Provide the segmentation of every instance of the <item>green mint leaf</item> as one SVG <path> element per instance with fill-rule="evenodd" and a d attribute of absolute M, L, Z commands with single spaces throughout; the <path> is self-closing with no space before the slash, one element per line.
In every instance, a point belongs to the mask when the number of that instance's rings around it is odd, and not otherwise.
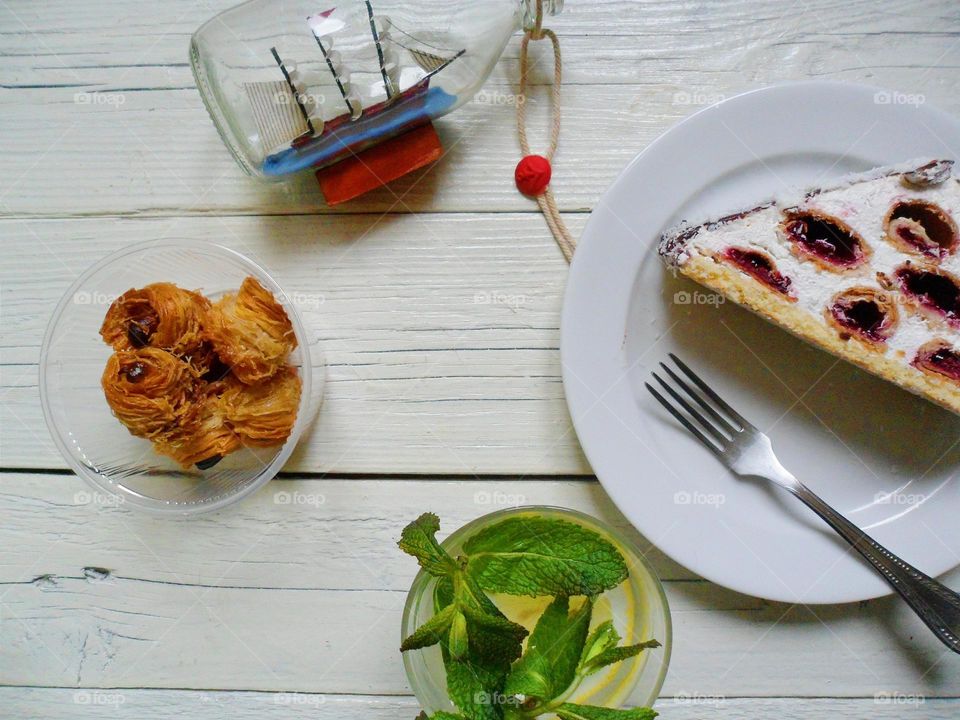
<path fill-rule="evenodd" d="M 660 647 L 660 643 L 654 639 L 632 645 L 608 648 L 595 656 L 583 666 L 586 674 L 591 674 L 606 666 L 613 664 L 637 655 L 644 650 Z"/>
<path fill-rule="evenodd" d="M 455 577 L 454 590 L 457 599 L 462 605 L 473 608 L 488 615 L 505 618 L 503 614 L 477 583 L 464 572 L 458 571 Z"/>
<path fill-rule="evenodd" d="M 522 641 L 527 635 L 526 628 L 508 620 L 477 584 L 459 569 L 446 587 L 448 591 L 447 597 L 440 600 L 444 602 L 453 602 L 465 616 L 470 643 L 469 648 L 470 652 L 480 657 L 496 660 L 508 668 L 511 662 L 521 655 Z M 445 581 L 441 580 L 437 589 Z"/>
<path fill-rule="evenodd" d="M 440 577 L 451 574 L 457 569 L 456 563 L 442 548 L 434 536 L 440 529 L 439 519 L 434 513 L 424 513 L 404 528 L 398 545 L 400 549 L 416 558 L 423 569 L 432 575 Z"/>
<path fill-rule="evenodd" d="M 505 691 L 506 696 L 522 695 L 526 698 L 535 698 L 543 702 L 547 702 L 561 695 L 575 679 L 580 659 L 583 652 L 592 613 L 592 598 L 588 598 L 574 613 L 569 613 L 569 599 L 565 596 L 559 596 L 544 610 L 528 642 L 526 652 L 513 666 L 506 682 Z"/>
<path fill-rule="evenodd" d="M 444 711 L 437 711 L 433 714 L 428 716 L 425 711 L 421 711 L 415 720 L 466 720 L 463 716 Z"/>
<path fill-rule="evenodd" d="M 452 622 L 449 633 L 448 648 L 451 657 L 457 660 L 462 659 L 467 653 L 469 649 L 469 641 L 466 616 L 459 609 L 457 605 L 451 605 L 453 612 Z"/>
<path fill-rule="evenodd" d="M 620 584 L 629 576 L 625 561 L 614 545 L 595 532 L 573 522 L 533 516 L 520 516 L 507 519 L 486 528 L 467 540 L 463 547 L 467 558 L 467 572 L 481 588 L 488 591 L 530 596 L 597 595 Z"/>
<path fill-rule="evenodd" d="M 509 620 L 501 615 L 491 615 L 471 607 L 464 605 L 461 609 L 466 619 L 471 642 L 470 650 L 478 656 L 499 659 L 507 666 L 521 654 L 523 640 L 527 635 L 526 628 Z"/>
<path fill-rule="evenodd" d="M 652 720 L 659 714 L 650 708 L 642 707 L 625 709 L 610 708 L 569 703 L 564 703 L 555 709 L 556 715 L 562 720 Z"/>
<path fill-rule="evenodd" d="M 407 638 L 403 641 L 400 648 L 401 652 L 428 647 L 440 642 L 444 634 L 450 629 L 457 609 L 451 605 L 440 611 L 418 628 Z"/>
<path fill-rule="evenodd" d="M 504 692 L 507 696 L 519 696 L 546 701 L 554 695 L 553 685 L 551 675 L 551 669 L 547 660 L 543 655 L 532 655 L 527 659 L 521 658 L 521 664 L 507 676 Z"/>
<path fill-rule="evenodd" d="M 580 661 L 581 668 L 585 667 L 594 657 L 607 650 L 616 646 L 620 642 L 620 637 L 614 627 L 612 621 L 607 620 L 597 626 L 587 639 Z"/>
<path fill-rule="evenodd" d="M 469 655 L 459 660 L 454 660 L 444 648 L 443 654 L 446 673 L 447 690 L 451 700 L 464 715 L 471 720 L 502 720 L 504 714 L 503 687 L 507 671 L 502 665 L 490 660 L 475 658 Z"/>

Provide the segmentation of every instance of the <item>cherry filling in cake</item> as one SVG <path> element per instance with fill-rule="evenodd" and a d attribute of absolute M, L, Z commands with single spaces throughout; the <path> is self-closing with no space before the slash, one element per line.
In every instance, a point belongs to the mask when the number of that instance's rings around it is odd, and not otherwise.
<path fill-rule="evenodd" d="M 843 222 L 835 218 L 810 212 L 795 212 L 788 215 L 781 225 L 782 231 L 800 253 L 819 261 L 829 267 L 842 270 L 854 267 L 865 260 L 867 253 L 862 239 Z"/>
<path fill-rule="evenodd" d="M 929 257 L 939 259 L 951 253 L 956 247 L 958 240 L 957 224 L 947 212 L 935 204 L 923 201 L 910 200 L 895 203 L 888 212 L 885 222 L 886 236 L 897 247 L 908 252 L 918 252 Z"/>
<path fill-rule="evenodd" d="M 943 316 L 952 324 L 960 325 L 960 286 L 954 278 L 943 272 L 932 269 L 927 269 L 905 264 L 896 270 L 896 277 L 902 291 L 922 306 L 935 311 Z"/>
<path fill-rule="evenodd" d="M 854 287 L 835 295 L 828 309 L 828 319 L 832 321 L 845 339 L 851 335 L 875 342 L 882 342 L 888 339 L 892 334 L 898 319 L 895 303 L 890 295 L 878 289 L 867 287 Z"/>
<path fill-rule="evenodd" d="M 778 271 L 772 258 L 761 252 L 737 247 L 729 247 L 723 253 L 723 258 L 742 271 L 780 293 L 788 296 L 792 296 L 791 288 L 793 283 L 790 278 L 785 276 Z"/>
<path fill-rule="evenodd" d="M 940 340 L 933 340 L 920 348 L 913 362 L 918 368 L 947 377 L 960 383 L 960 352 L 955 351 L 947 342 Z"/>

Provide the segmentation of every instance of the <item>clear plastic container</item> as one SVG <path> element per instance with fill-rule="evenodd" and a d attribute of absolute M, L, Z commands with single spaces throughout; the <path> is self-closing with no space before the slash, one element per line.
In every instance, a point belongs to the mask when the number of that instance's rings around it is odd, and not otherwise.
<path fill-rule="evenodd" d="M 190 47 L 190 59 L 197 86 L 220 135 L 242 168 L 253 176 L 276 178 L 308 168 L 322 167 L 446 114 L 472 98 L 491 72 L 512 34 L 535 19 L 536 0 L 369 0 L 347 0 L 328 5 L 311 0 L 251 0 L 212 18 L 194 33 Z M 554 15 L 562 9 L 562 0 L 543 0 L 544 11 Z"/>
<path fill-rule="evenodd" d="M 629 539 L 591 516 L 569 509 L 545 506 L 530 506 L 503 510 L 480 517 L 457 530 L 440 544 L 455 558 L 467 539 L 488 526 L 512 516 L 523 515 L 556 518 L 575 522 L 600 534 L 614 544 L 626 559 L 630 575 L 621 585 L 603 594 L 595 607 L 591 627 L 611 618 L 625 645 L 654 638 L 661 643 L 661 647 L 644 651 L 634 658 L 615 664 L 587 678 L 568 699 L 572 702 L 610 707 L 633 706 L 652 706 L 658 696 L 667 673 L 672 645 L 672 628 L 669 607 L 661 584 L 654 571 Z M 439 711 L 457 712 L 447 693 L 445 672 L 440 647 L 436 646 L 403 653 L 403 661 L 409 683 L 422 708 L 429 714 Z M 434 591 L 437 579 L 422 571 L 416 576 L 408 595 L 401 623 L 401 639 L 407 637 L 434 614 Z M 531 629 L 550 599 L 538 599 L 539 603 L 504 595 L 494 595 L 493 599 L 507 616 Z"/>
<path fill-rule="evenodd" d="M 73 470 L 88 481 L 106 502 L 121 503 L 162 514 L 183 515 L 214 511 L 255 491 L 278 473 L 319 410 L 324 380 L 324 365 L 319 346 L 288 296 L 262 267 L 231 249 L 202 241 L 165 240 L 132 245 L 102 260 L 82 275 L 68 290 L 57 307 L 44 335 L 40 363 L 40 393 L 44 415 L 53 439 Z M 229 455 L 212 468 L 184 470 L 171 459 L 157 454 L 148 440 L 133 436 L 112 414 L 99 381 L 112 350 L 98 334 L 109 305 L 124 291 L 164 280 L 201 293 L 212 299 L 237 290 L 246 276 L 253 276 L 283 304 L 295 331 L 298 344 L 289 361 L 297 367 L 303 384 L 296 422 L 287 441 L 280 447 L 250 449 L 245 447 Z"/>

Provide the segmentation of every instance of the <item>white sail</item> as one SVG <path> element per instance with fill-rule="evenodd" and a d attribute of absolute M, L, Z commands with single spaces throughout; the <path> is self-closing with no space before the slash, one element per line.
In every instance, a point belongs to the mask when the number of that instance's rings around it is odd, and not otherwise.
<path fill-rule="evenodd" d="M 264 147 L 272 149 L 289 145 L 292 141 L 309 131 L 307 123 L 286 81 L 280 80 L 247 83 L 243 86 L 253 110 L 253 115 Z"/>

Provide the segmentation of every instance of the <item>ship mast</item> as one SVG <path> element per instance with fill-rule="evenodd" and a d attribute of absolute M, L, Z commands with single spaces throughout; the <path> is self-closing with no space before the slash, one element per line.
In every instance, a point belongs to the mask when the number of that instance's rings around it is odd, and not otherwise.
<path fill-rule="evenodd" d="M 289 72 L 279 55 L 276 47 L 271 47 L 271 52 L 283 75 L 284 79 L 303 118 L 311 134 L 315 132 L 314 127 L 300 97 L 299 93 L 291 77 Z"/>
<path fill-rule="evenodd" d="M 376 26 L 373 9 L 370 0 L 365 0 L 370 28 L 377 52 L 381 75 L 383 80 L 387 101 L 391 100 L 395 94 L 393 83 L 387 72 L 383 48 L 378 30 Z"/>
<path fill-rule="evenodd" d="M 355 108 L 344 85 L 343 81 L 333 61 L 327 48 L 324 46 L 320 36 L 315 29 L 312 29 L 312 33 L 328 67 L 334 79 L 335 83 L 351 117 L 355 118 L 359 116 L 359 107 Z"/>

